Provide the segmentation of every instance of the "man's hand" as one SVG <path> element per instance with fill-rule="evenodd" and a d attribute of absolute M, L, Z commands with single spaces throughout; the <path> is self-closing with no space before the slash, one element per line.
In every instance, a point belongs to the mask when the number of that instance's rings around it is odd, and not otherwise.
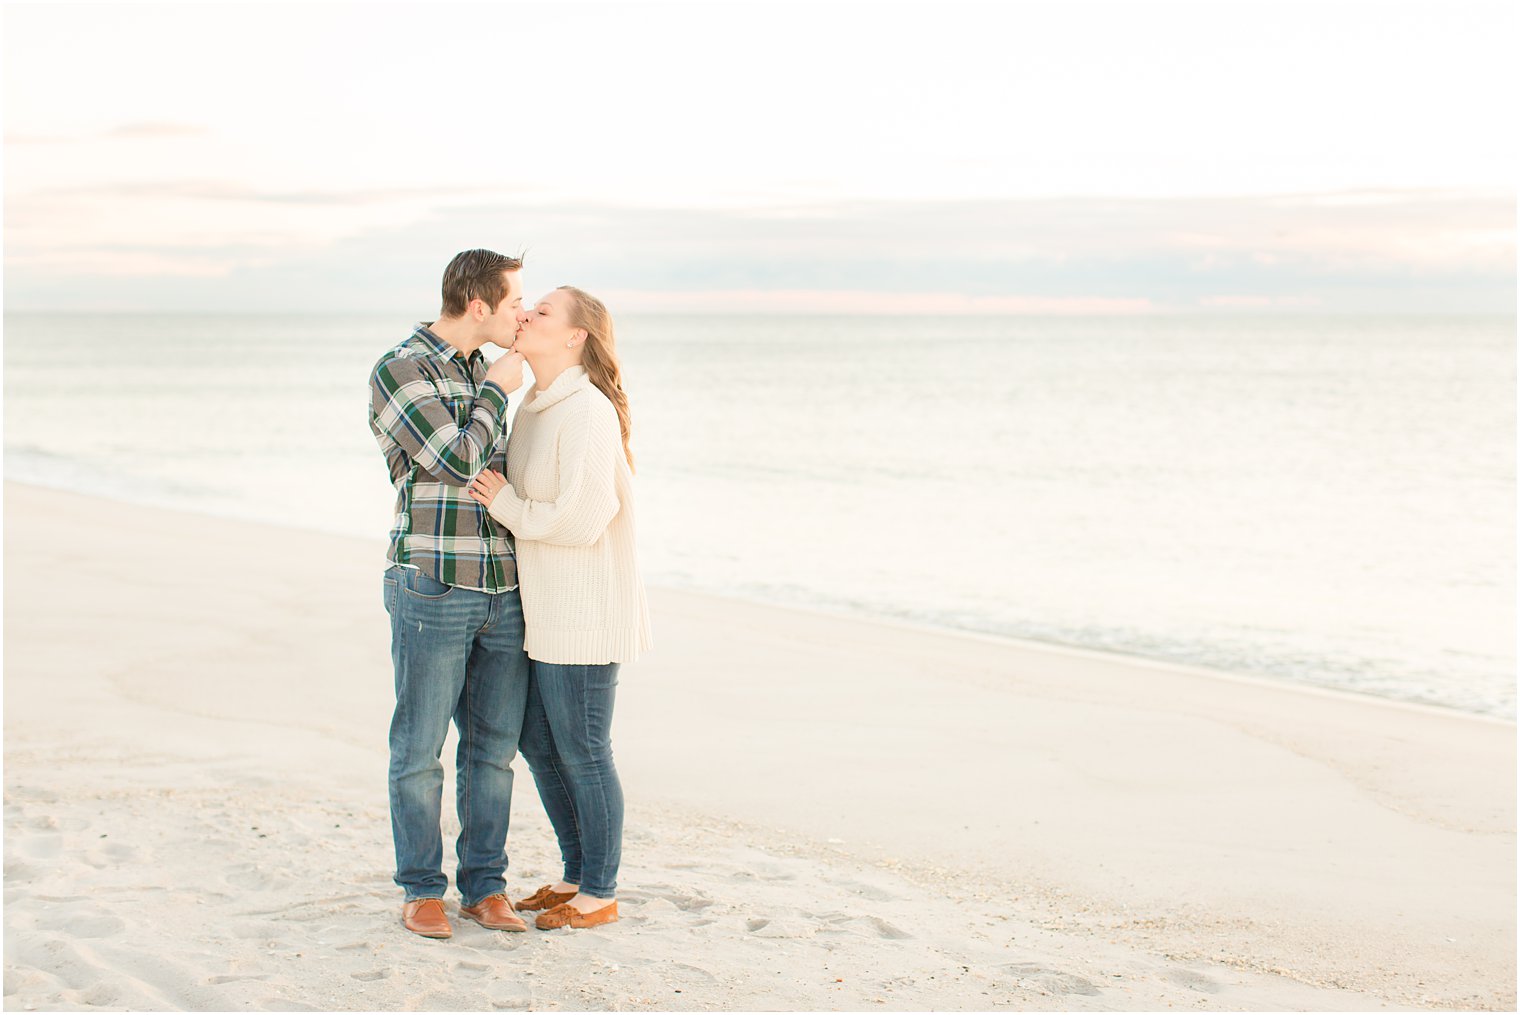
<path fill-rule="evenodd" d="M 510 395 L 523 385 L 523 366 L 525 361 L 522 355 L 514 351 L 506 354 L 496 360 L 489 368 L 484 381 L 494 382 L 506 393 Z"/>
<path fill-rule="evenodd" d="M 507 486 L 507 481 L 503 475 L 492 470 L 484 470 L 472 480 L 468 493 L 475 501 L 488 508 L 498 493 Z"/>

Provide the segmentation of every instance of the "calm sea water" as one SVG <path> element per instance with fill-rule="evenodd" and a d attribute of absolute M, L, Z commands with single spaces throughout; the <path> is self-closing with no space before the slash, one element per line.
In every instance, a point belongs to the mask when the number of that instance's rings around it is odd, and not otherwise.
<path fill-rule="evenodd" d="M 875 615 L 1199 664 L 1504 716 L 1515 716 L 1515 321 L 1510 318 L 889 318 L 626 317 L 619 333 L 634 416 L 643 557 L 650 581 L 770 601 Z M 380 353 L 406 335 L 410 321 L 392 317 L 6 316 L 4 342 L 5 477 L 59 488 L 380 538 L 388 527 L 392 493 L 365 421 L 367 371 Z"/>

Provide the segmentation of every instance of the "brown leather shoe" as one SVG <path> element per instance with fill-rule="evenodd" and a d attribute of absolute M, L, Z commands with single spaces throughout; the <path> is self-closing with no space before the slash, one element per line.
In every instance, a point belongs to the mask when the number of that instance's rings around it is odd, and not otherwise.
<path fill-rule="evenodd" d="M 515 909 L 519 912 L 526 911 L 548 910 L 567 902 L 577 894 L 576 892 L 560 893 L 552 890 L 552 885 L 544 885 L 531 896 L 516 903 Z"/>
<path fill-rule="evenodd" d="M 487 929 L 517 932 L 525 932 L 527 928 L 525 921 L 516 914 L 509 899 L 503 894 L 494 894 L 487 897 L 474 906 L 460 906 L 461 915 L 470 919 Z"/>
<path fill-rule="evenodd" d="M 617 902 L 615 901 L 606 906 L 584 915 L 569 905 L 562 904 L 540 914 L 535 921 L 535 927 L 544 930 L 551 930 L 567 926 L 578 929 L 591 928 L 619 920 Z"/>
<path fill-rule="evenodd" d="M 430 938 L 445 939 L 452 937 L 452 928 L 446 916 L 442 901 L 435 898 L 426 898 L 405 903 L 403 908 L 402 922 L 406 929 L 421 936 Z"/>

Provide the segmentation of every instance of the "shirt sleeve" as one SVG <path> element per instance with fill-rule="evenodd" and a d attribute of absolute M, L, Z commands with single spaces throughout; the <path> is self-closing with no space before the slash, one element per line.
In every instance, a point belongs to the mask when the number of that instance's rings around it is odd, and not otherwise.
<path fill-rule="evenodd" d="M 494 381 L 483 384 L 472 405 L 467 426 L 459 427 L 453 411 L 439 398 L 436 388 L 413 359 L 396 357 L 380 361 L 371 376 L 372 426 L 397 444 L 418 465 L 429 474 L 450 485 L 464 486 L 487 465 L 506 420 L 507 395 Z"/>
<path fill-rule="evenodd" d="M 524 499 L 508 484 L 497 495 L 487 509 L 493 518 L 508 528 L 518 538 L 572 546 L 586 546 L 597 542 L 620 509 L 615 482 L 618 455 L 622 454 L 621 435 L 615 413 L 596 411 L 601 407 L 593 405 L 592 410 L 569 420 L 558 438 L 556 450 L 558 473 L 562 478 L 559 494 L 552 502 Z"/>

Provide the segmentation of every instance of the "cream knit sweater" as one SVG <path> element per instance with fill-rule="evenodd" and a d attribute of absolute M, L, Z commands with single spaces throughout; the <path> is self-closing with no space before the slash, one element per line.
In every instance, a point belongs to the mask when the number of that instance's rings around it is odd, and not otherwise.
<path fill-rule="evenodd" d="M 631 475 L 624 453 L 616 410 L 606 396 L 592 384 L 583 366 L 566 368 L 545 391 L 531 391 L 518 409 L 505 453 L 508 484 L 489 505 L 489 514 L 514 533 L 529 658 L 542 662 L 573 664 L 629 663 L 652 644 L 646 596 L 637 565 Z"/>

